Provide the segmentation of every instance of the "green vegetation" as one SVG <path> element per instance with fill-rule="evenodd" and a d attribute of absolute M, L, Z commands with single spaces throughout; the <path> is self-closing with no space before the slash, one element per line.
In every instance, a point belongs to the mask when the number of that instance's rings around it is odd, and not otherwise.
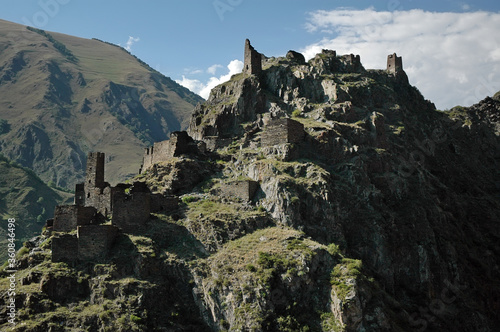
<path fill-rule="evenodd" d="M 342 258 L 341 263 L 336 265 L 333 270 L 331 274 L 331 283 L 336 292 L 338 297 L 344 302 L 349 293 L 353 291 L 353 283 L 349 280 L 353 280 L 361 276 L 362 262 L 359 260 L 347 258 Z"/>
<path fill-rule="evenodd" d="M 47 38 L 58 51 L 71 62 L 78 62 L 78 60 L 70 50 L 62 43 L 58 41 L 50 34 L 43 30 L 28 26 L 27 29 L 34 32 L 39 34 Z"/>
<path fill-rule="evenodd" d="M 300 117 L 302 112 L 298 109 L 295 109 L 292 113 L 292 117 L 295 118 L 296 118 Z"/>
<path fill-rule="evenodd" d="M 452 119 L 461 121 L 464 125 L 469 126 L 473 123 L 467 111 L 467 108 L 460 106 L 455 106 L 448 112 L 448 116 Z"/>

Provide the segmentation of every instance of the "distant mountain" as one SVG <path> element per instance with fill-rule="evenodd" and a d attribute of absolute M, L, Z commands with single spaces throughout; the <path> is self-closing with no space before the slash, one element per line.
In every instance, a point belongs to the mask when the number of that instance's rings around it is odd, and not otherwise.
<path fill-rule="evenodd" d="M 31 170 L 21 167 L 15 163 L 0 155 L 0 215 L 4 221 L 10 218 L 16 218 L 16 248 L 19 249 L 24 241 L 33 236 L 39 234 L 43 227 L 47 218 L 52 217 L 55 206 L 72 199 L 70 194 L 50 188 L 38 177 Z M 6 248 L 7 242 L 7 223 L 3 222 L 0 228 L 0 244 L 2 248 Z M 0 261 L 3 262 L 7 257 L 7 251 L 3 249 L 0 253 Z"/>
<path fill-rule="evenodd" d="M 57 33 L 49 32 L 0 20 L 0 151 L 6 156 L 24 166 L 34 170 L 45 182 L 72 189 L 74 183 L 81 181 L 87 152 L 97 150 L 105 152 L 108 157 L 107 170 L 111 182 L 116 182 L 138 172 L 144 147 L 153 142 L 167 139 L 170 132 L 186 128 L 193 108 L 203 99 L 154 70 L 122 48 L 102 41 L 85 39 Z"/>

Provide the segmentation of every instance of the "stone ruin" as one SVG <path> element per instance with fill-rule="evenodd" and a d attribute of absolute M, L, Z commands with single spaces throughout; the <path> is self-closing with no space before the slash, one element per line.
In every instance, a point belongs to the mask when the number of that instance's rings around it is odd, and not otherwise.
<path fill-rule="evenodd" d="M 295 120 L 288 118 L 282 118 L 278 119 L 273 119 L 265 126 L 264 130 L 261 135 L 261 146 L 272 146 L 280 144 L 293 143 L 299 143 L 304 140 L 305 135 L 304 126 L 299 122 Z"/>
<path fill-rule="evenodd" d="M 387 72 L 394 74 L 400 71 L 403 71 L 402 57 L 398 57 L 396 53 L 387 56 Z"/>
<path fill-rule="evenodd" d="M 245 40 L 244 60 L 244 64 L 243 73 L 250 75 L 259 75 L 262 71 L 262 54 L 256 51 L 248 39 Z"/>
<path fill-rule="evenodd" d="M 59 232 L 52 237 L 52 261 L 75 262 L 79 260 L 89 260 L 100 259 L 106 256 L 111 248 L 119 231 L 127 233 L 133 233 L 141 230 L 149 218 L 151 213 L 176 209 L 178 205 L 178 198 L 151 192 L 144 183 L 138 182 L 131 184 L 119 184 L 113 187 L 104 181 L 104 172 L 105 154 L 100 152 L 93 152 L 88 154 L 86 170 L 85 182 L 76 185 L 74 204 L 58 206 L 55 209 L 54 218 L 47 221 L 46 228 L 52 232 Z M 109 217 L 111 217 L 111 224 L 104 224 Z"/>
<path fill-rule="evenodd" d="M 143 163 L 140 169 L 139 173 L 142 173 L 154 164 L 166 161 L 174 157 L 177 157 L 184 154 L 197 153 L 198 151 L 198 146 L 192 138 L 188 135 L 186 131 L 177 131 L 170 134 L 170 138 L 171 139 L 159 142 L 155 142 L 153 146 L 146 148 L 143 159 Z"/>
<path fill-rule="evenodd" d="M 262 72 L 262 60 L 266 58 L 264 55 L 255 50 L 247 38 L 245 42 L 244 59 L 244 63 L 243 74 L 258 75 Z M 348 66 L 349 70 L 355 72 L 359 72 L 362 68 L 360 57 L 360 55 L 347 54 L 338 57 L 344 64 Z M 391 74 L 394 74 L 403 70 L 402 57 L 399 57 L 394 53 L 387 56 L 387 67 L 386 71 Z M 301 53 L 291 50 L 286 53 L 286 59 L 300 65 L 305 65 L 306 63 L 304 56 Z M 336 51 L 332 50 L 322 50 L 322 53 L 330 56 L 337 57 Z"/>
<path fill-rule="evenodd" d="M 257 181 L 249 180 L 235 180 L 237 181 L 232 181 L 221 186 L 221 192 L 223 196 L 231 198 L 232 197 L 236 197 L 244 201 L 252 201 L 253 197 L 254 197 L 256 192 L 259 187 L 259 183 Z"/>

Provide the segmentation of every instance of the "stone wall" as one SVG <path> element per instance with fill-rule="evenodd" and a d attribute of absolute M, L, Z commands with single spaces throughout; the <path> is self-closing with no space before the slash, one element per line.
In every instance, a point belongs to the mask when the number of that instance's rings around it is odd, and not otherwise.
<path fill-rule="evenodd" d="M 76 184 L 75 188 L 75 192 L 74 203 L 76 205 L 85 206 L 85 188 L 84 183 L 79 183 L 81 184 Z"/>
<path fill-rule="evenodd" d="M 394 54 L 388 55 L 387 62 L 387 71 L 390 73 L 395 73 L 401 70 L 403 70 L 402 57 L 398 57 L 396 53 L 392 53 Z"/>
<path fill-rule="evenodd" d="M 248 39 L 247 38 L 245 42 L 244 59 L 244 66 L 243 73 L 251 75 L 259 75 L 262 71 L 262 55 L 253 48 Z"/>
<path fill-rule="evenodd" d="M 221 187 L 222 195 L 228 197 L 237 197 L 245 201 L 251 201 L 253 198 L 259 186 L 258 182 L 250 180 L 243 180 L 241 181 L 236 181 L 224 184 Z"/>
<path fill-rule="evenodd" d="M 132 189 L 129 195 L 124 191 L 116 191 L 113 196 L 113 201 L 112 224 L 119 228 L 123 231 L 129 233 L 139 230 L 144 226 L 145 222 L 149 219 L 151 211 L 151 193 L 147 192 L 134 192 Z"/>
<path fill-rule="evenodd" d="M 55 236 L 52 239 L 51 247 L 52 251 L 52 262 L 75 262 L 78 258 L 78 239 L 76 235 L 64 234 L 63 235 Z"/>
<path fill-rule="evenodd" d="M 91 206 L 96 208 L 98 212 L 99 212 L 104 216 L 109 216 L 111 212 L 112 208 L 111 204 L 112 202 L 112 194 L 113 190 L 109 185 L 103 188 L 96 187 L 94 188 L 87 188 L 85 192 L 85 206 Z"/>
<path fill-rule="evenodd" d="M 102 258 L 107 255 L 113 244 L 118 233 L 118 229 L 112 225 L 88 225 L 86 226 L 80 226 L 77 228 L 78 246 L 78 257 L 82 260 L 90 260 Z"/>
<path fill-rule="evenodd" d="M 270 121 L 264 129 L 261 135 L 261 146 L 271 146 L 279 144 L 292 143 L 298 143 L 304 140 L 305 134 L 304 127 L 301 123 L 296 121 L 289 118 L 284 118 L 280 119 L 275 119 Z"/>
<path fill-rule="evenodd" d="M 193 139 L 184 131 L 177 131 L 170 134 L 170 139 L 165 141 L 155 142 L 153 146 L 145 149 L 142 166 L 140 172 L 141 173 L 156 163 L 167 161 L 172 158 L 185 154 L 193 153 L 197 153 L 197 146 Z"/>
<path fill-rule="evenodd" d="M 105 154 L 101 152 L 90 152 L 87 157 L 86 173 L 85 190 L 87 187 L 94 188 L 96 187 L 101 188 L 105 187 L 104 172 Z"/>
<path fill-rule="evenodd" d="M 349 71 L 359 72 L 362 68 L 360 57 L 359 55 L 349 54 L 347 55 L 343 55 L 341 58 L 343 61 L 345 65 L 347 65 Z"/>
<path fill-rule="evenodd" d="M 92 207 L 86 207 L 75 205 L 64 205 L 62 206 L 56 206 L 54 214 L 53 230 L 57 232 L 70 232 L 76 229 L 80 225 L 87 225 L 98 222 L 97 214 L 97 210 Z"/>
<path fill-rule="evenodd" d="M 91 206 L 96 208 L 102 215 L 107 216 L 111 213 L 111 201 L 112 190 L 108 182 L 104 182 L 104 172 L 105 154 L 101 152 L 90 152 L 87 157 L 87 161 L 85 182 L 76 185 L 74 203 L 81 206 Z"/>

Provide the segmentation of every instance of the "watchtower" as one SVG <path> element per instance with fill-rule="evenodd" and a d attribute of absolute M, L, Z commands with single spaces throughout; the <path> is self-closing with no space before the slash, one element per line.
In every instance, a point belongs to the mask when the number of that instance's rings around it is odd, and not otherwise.
<path fill-rule="evenodd" d="M 387 62 L 387 71 L 390 73 L 394 74 L 398 72 L 403 70 L 402 57 L 398 57 L 395 52 L 394 54 L 388 55 Z"/>
<path fill-rule="evenodd" d="M 87 161 L 86 171 L 85 188 L 104 188 L 106 184 L 104 180 L 104 170 L 105 154 L 101 152 L 92 152 L 88 154 Z"/>
<path fill-rule="evenodd" d="M 262 71 L 262 55 L 254 49 L 250 43 L 249 39 L 246 39 L 245 43 L 244 60 L 244 66 L 243 73 L 251 75 L 259 75 Z"/>

